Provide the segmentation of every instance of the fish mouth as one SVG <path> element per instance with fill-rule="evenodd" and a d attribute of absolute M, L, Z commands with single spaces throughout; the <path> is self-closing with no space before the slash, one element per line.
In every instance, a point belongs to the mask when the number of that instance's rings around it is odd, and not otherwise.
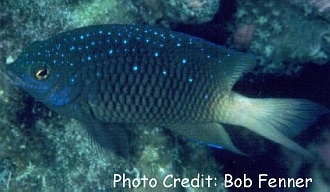
<path fill-rule="evenodd" d="M 7 69 L 7 70 L 4 71 L 6 72 L 3 72 L 5 80 L 10 82 L 12 84 L 16 86 L 22 86 L 24 83 L 25 82 L 11 71 Z"/>
<path fill-rule="evenodd" d="M 34 82 L 30 83 L 29 82 L 25 75 L 23 73 L 22 78 L 21 78 L 9 69 L 5 71 L 4 75 L 5 79 L 11 83 L 12 85 L 17 86 L 21 88 L 30 89 L 35 89 L 42 90 L 39 88 L 45 87 L 39 84 Z M 46 90 L 48 90 L 47 88 Z"/>

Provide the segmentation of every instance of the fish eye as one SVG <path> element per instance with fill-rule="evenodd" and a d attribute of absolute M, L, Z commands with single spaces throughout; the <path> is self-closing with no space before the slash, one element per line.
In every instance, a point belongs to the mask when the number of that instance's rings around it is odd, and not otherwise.
<path fill-rule="evenodd" d="M 47 66 L 40 68 L 35 71 L 35 78 L 38 80 L 44 80 L 48 78 L 50 74 L 50 68 Z"/>

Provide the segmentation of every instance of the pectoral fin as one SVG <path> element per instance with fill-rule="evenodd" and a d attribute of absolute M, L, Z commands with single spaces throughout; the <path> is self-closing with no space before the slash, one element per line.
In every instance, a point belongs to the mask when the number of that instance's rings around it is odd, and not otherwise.
<path fill-rule="evenodd" d="M 233 152 L 243 155 L 245 155 L 245 154 L 235 147 L 223 125 L 216 123 L 207 123 L 203 124 L 181 124 L 171 125 L 167 127 L 177 133 L 187 137 L 193 139 L 206 143 L 213 145 L 220 146 L 221 146 Z"/>

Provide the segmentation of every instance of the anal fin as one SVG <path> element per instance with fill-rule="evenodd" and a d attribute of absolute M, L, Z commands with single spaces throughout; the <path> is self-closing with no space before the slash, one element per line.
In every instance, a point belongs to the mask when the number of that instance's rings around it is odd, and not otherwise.
<path fill-rule="evenodd" d="M 171 125 L 166 128 L 168 128 L 179 134 L 195 140 L 203 142 L 209 144 L 223 147 L 228 150 L 229 150 L 238 154 L 245 155 L 245 154 L 235 147 L 230 137 L 225 129 L 222 124 L 216 123 L 204 123 L 200 124 L 179 124 Z"/>

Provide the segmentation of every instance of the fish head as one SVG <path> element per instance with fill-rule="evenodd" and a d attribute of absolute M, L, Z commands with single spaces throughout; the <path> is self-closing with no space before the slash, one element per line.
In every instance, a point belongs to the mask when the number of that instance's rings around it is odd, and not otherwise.
<path fill-rule="evenodd" d="M 79 81 L 80 77 L 75 68 L 71 67 L 67 59 L 62 58 L 63 54 L 59 52 L 55 53 L 53 49 L 43 42 L 35 42 L 24 51 L 13 63 L 7 64 L 5 70 L 7 77 L 12 84 L 18 87 L 46 105 L 50 107 L 58 107 L 69 103 L 79 96 L 81 89 L 81 81 Z"/>

